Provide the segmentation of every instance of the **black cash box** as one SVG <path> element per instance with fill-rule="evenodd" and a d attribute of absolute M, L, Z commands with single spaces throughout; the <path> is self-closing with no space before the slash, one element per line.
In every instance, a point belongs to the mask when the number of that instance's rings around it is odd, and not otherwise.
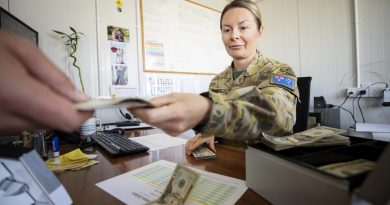
<path fill-rule="evenodd" d="M 279 151 L 275 151 L 263 144 L 250 145 L 246 151 L 246 178 L 247 186 L 253 190 L 273 204 L 333 204 L 348 204 L 355 203 L 360 200 L 368 201 L 374 204 L 390 204 L 390 147 L 387 142 L 351 137 L 351 146 L 311 147 L 312 148 L 305 147 L 295 148 Z M 327 173 L 317 168 L 321 166 L 334 163 L 356 160 L 357 159 L 365 159 L 376 162 L 374 169 L 369 172 L 357 175 L 347 178 L 343 178 Z"/>

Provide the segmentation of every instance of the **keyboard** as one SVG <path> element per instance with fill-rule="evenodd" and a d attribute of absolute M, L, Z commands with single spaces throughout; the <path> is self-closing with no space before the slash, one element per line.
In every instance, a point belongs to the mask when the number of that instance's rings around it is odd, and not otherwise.
<path fill-rule="evenodd" d="M 138 153 L 142 152 L 146 152 L 149 148 L 137 142 L 130 140 L 129 139 L 115 133 L 110 133 L 96 132 L 95 134 L 90 137 L 96 142 L 111 156 L 120 156 Z"/>

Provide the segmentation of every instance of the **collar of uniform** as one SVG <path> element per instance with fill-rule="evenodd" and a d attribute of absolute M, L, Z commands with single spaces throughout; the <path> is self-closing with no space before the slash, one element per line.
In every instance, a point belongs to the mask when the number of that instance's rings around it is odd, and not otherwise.
<path fill-rule="evenodd" d="M 244 72 L 243 76 L 251 76 L 255 74 L 258 68 L 257 67 L 258 62 L 259 62 L 264 58 L 262 54 L 258 51 L 256 51 L 256 55 L 255 56 L 251 61 L 246 70 L 246 72 Z M 226 78 L 233 78 L 233 61 L 230 66 L 227 67 L 226 72 L 224 72 L 221 76 L 221 77 Z"/>
<path fill-rule="evenodd" d="M 251 76 L 257 73 L 258 71 L 258 65 L 260 61 L 264 58 L 262 54 L 261 55 L 260 51 L 256 51 L 256 53 L 255 57 L 254 57 L 249 65 L 246 70 L 245 76 Z"/>

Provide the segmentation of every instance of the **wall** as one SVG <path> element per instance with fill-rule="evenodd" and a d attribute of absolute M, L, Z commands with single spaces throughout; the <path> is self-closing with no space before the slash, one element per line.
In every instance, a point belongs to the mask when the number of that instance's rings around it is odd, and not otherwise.
<path fill-rule="evenodd" d="M 258 3 L 263 13 L 265 28 L 264 38 L 259 48 L 267 55 L 273 58 L 278 59 L 291 65 L 299 76 L 313 76 L 311 96 L 324 96 L 329 104 L 340 105 L 346 97 L 346 88 L 356 86 L 356 71 L 354 18 L 353 7 L 353 1 L 347 0 L 298 0 L 294 1 L 278 0 L 267 1 L 263 0 Z M 389 83 L 389 61 L 385 58 L 389 56 L 390 41 L 388 17 L 390 8 L 389 0 L 358 0 L 361 9 L 360 16 L 364 14 L 369 17 L 364 28 L 360 25 L 361 32 L 366 35 L 360 37 L 359 41 L 364 45 L 360 58 L 365 62 L 364 69 L 361 69 L 360 74 L 362 81 L 371 82 L 376 82 L 380 81 Z M 390 123 L 390 109 L 381 106 L 382 98 L 362 98 L 360 102 L 366 122 L 377 123 Z M 358 122 L 364 122 L 358 110 L 357 100 L 349 99 L 343 107 L 353 111 Z M 354 123 L 349 113 L 341 111 L 342 128 L 348 127 Z M 373 62 L 367 66 L 368 62 Z"/>
<path fill-rule="evenodd" d="M 267 56 L 287 63 L 293 67 L 298 76 L 313 76 L 311 96 L 324 96 L 328 103 L 338 105 L 345 101 L 345 88 L 356 86 L 356 76 L 354 30 L 353 0 L 263 0 L 258 2 L 263 14 L 265 30 L 259 49 Z M 64 71 L 66 70 L 66 55 L 62 44 L 51 31 L 52 29 L 65 30 L 70 24 L 86 34 L 81 43 L 78 55 L 84 73 L 87 77 L 87 94 L 92 96 L 109 94 L 108 86 L 111 78 L 107 61 L 109 57 L 103 52 L 107 49 L 105 31 L 107 24 L 116 24 L 130 29 L 131 36 L 130 43 L 131 66 L 133 70 L 133 83 L 139 84 L 139 93 L 143 96 L 146 92 L 146 76 L 150 74 L 142 71 L 140 32 L 139 1 L 124 1 L 123 13 L 116 12 L 113 1 L 109 0 L 86 0 L 82 1 L 70 0 L 65 2 L 58 0 L 46 0 L 36 1 L 10 0 L 9 7 L 11 12 L 40 32 L 40 46 L 43 52 Z M 390 109 L 379 106 L 381 99 L 362 99 L 361 103 L 367 122 L 390 123 Z M 184 78 L 191 80 L 196 79 L 200 91 L 206 91 L 212 75 L 166 74 L 160 74 L 170 76 Z M 196 2 L 221 10 L 228 1 L 222 0 L 197 0 Z M 342 127 L 345 128 L 354 123 L 348 113 L 342 111 Z M 345 104 L 345 108 L 352 109 L 352 99 Z M 7 8 L 8 0 L 0 0 L 0 4 Z M 388 39 L 388 30 L 384 29 L 385 34 L 381 37 Z M 382 59 L 387 57 L 389 51 L 385 49 Z M 364 76 L 372 71 L 369 70 L 360 74 Z M 357 107 L 355 102 L 355 113 L 357 113 Z M 357 120 L 362 121 L 359 115 Z M 384 75 L 389 73 L 379 74 Z"/>
<path fill-rule="evenodd" d="M 340 105 L 345 98 L 345 89 L 354 85 L 355 68 L 354 61 L 354 41 L 352 5 L 350 0 L 330 0 L 326 1 L 318 0 L 299 0 L 298 5 L 300 44 L 302 76 L 313 76 L 311 91 L 311 96 L 324 96 L 328 103 L 336 105 Z M 353 122 L 347 113 L 342 111 L 342 120 L 344 129 Z M 348 102 L 344 107 L 349 107 Z"/>
<path fill-rule="evenodd" d="M 0 7 L 4 8 L 4 9 L 8 10 L 8 0 L 0 0 Z"/>
<path fill-rule="evenodd" d="M 264 55 L 269 57 L 289 64 L 293 68 L 297 75 L 300 75 L 301 71 L 300 53 L 299 42 L 300 44 L 299 37 L 298 15 L 297 4 L 298 0 L 288 0 L 290 1 L 282 0 L 264 0 L 257 4 L 261 10 L 264 29 L 262 39 L 258 47 Z M 282 11 L 275 11 L 275 8 L 290 8 Z"/>
<path fill-rule="evenodd" d="M 357 12 L 358 42 L 359 76 L 361 84 L 365 85 L 377 82 L 385 82 L 390 83 L 390 62 L 389 58 L 390 54 L 390 1 L 386 0 L 354 0 L 357 4 Z M 364 114 L 367 122 L 379 122 L 389 123 L 390 119 L 390 107 L 378 108 L 381 107 L 381 100 L 371 98 L 369 99 L 364 99 L 362 104 L 364 108 Z M 384 87 L 384 84 L 377 84 L 376 86 Z"/>
<path fill-rule="evenodd" d="M 95 9 L 95 4 L 94 0 L 85 0 L 81 1 L 73 0 L 67 1 L 55 0 L 35 1 L 9 0 L 9 12 L 13 14 L 39 32 L 39 46 L 49 59 L 53 61 L 62 71 L 66 72 L 68 67 L 67 60 L 67 53 L 64 44 L 59 37 L 52 32 L 53 29 L 63 31 L 70 34 L 69 26 L 73 27 L 77 30 L 82 32 L 86 35 L 80 39 L 77 55 L 78 63 L 81 68 L 85 83 L 86 93 L 92 96 L 97 95 L 98 91 L 94 83 L 98 81 L 97 62 L 96 32 Z M 79 82 L 77 79 L 75 82 Z"/>

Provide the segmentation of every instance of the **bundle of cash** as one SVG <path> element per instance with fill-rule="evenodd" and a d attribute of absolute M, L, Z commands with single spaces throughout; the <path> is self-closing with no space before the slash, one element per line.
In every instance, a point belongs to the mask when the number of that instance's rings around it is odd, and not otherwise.
<path fill-rule="evenodd" d="M 350 145 L 350 140 L 348 137 L 341 135 L 337 134 L 335 135 L 334 135 L 322 138 L 317 141 L 314 142 L 309 144 L 304 144 L 301 146 L 312 147 L 327 146 L 344 145 Z"/>
<path fill-rule="evenodd" d="M 360 174 L 372 170 L 375 165 L 375 162 L 369 160 L 363 159 L 359 159 L 351 161 L 338 163 L 329 164 L 317 168 L 321 170 L 329 173 L 342 178 L 346 178 Z"/>
<path fill-rule="evenodd" d="M 192 153 L 192 154 L 196 160 L 212 159 L 216 158 L 216 154 L 206 147 L 202 146 L 199 146 L 199 147 L 195 149 Z"/>
<path fill-rule="evenodd" d="M 200 177 L 198 173 L 184 166 L 178 164 L 175 169 L 173 174 L 169 182 L 162 195 L 155 201 L 148 203 L 150 205 L 162 205 L 160 204 L 169 205 L 183 205 L 187 199 L 196 183 Z"/>
<path fill-rule="evenodd" d="M 292 135 L 281 137 L 276 137 L 262 133 L 263 135 L 262 142 L 273 149 L 277 151 L 300 146 L 319 146 L 342 145 L 349 145 L 350 143 L 349 138 L 341 135 L 340 134 L 345 132 L 345 130 L 323 126 L 315 127 L 302 132 L 296 133 Z"/>
<path fill-rule="evenodd" d="M 140 98 L 104 98 L 100 99 L 91 99 L 87 101 L 75 104 L 75 108 L 82 111 L 90 111 L 98 109 L 109 108 L 121 107 L 126 108 L 150 108 L 154 107 L 152 104 L 145 100 Z"/>

